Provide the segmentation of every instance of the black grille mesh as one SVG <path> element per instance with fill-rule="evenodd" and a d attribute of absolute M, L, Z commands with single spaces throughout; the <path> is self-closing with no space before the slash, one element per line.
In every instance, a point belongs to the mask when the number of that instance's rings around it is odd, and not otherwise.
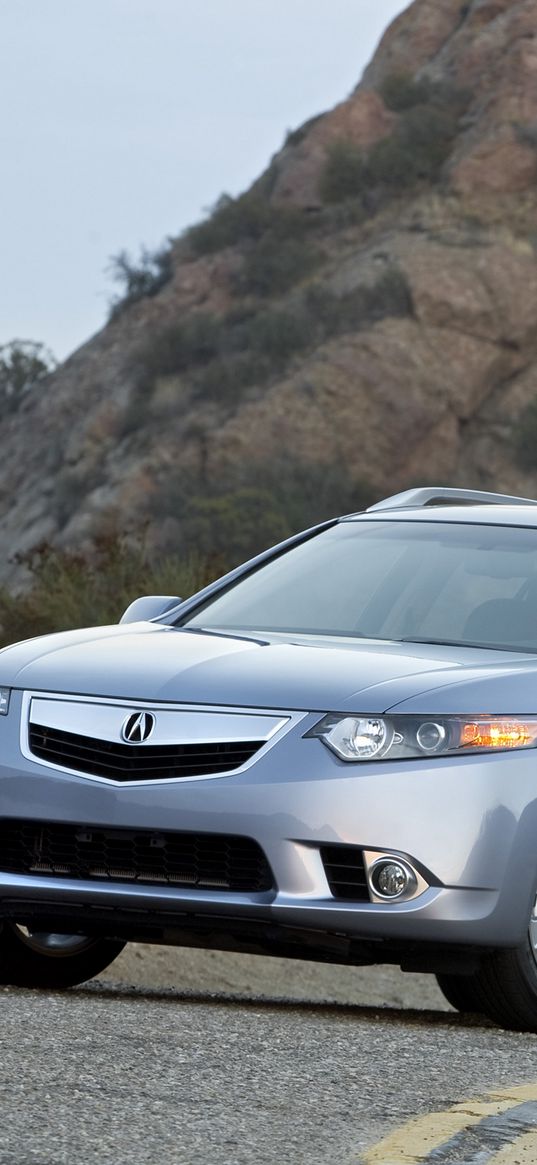
<path fill-rule="evenodd" d="M 344 845 L 323 846 L 320 851 L 327 879 L 333 897 L 359 901 L 370 901 L 362 852 L 358 847 Z"/>
<path fill-rule="evenodd" d="M 54 764 L 77 771 L 118 781 L 158 780 L 215 774 L 234 770 L 250 759 L 264 745 L 264 741 L 233 742 L 160 746 L 115 743 L 30 723 L 29 730 L 30 749 L 34 756 Z"/>
<path fill-rule="evenodd" d="M 249 892 L 269 890 L 273 885 L 273 875 L 263 852 L 255 841 L 240 836 L 105 828 L 92 826 L 7 819 L 0 819 L 0 869 L 6 872 L 63 877 L 71 879 L 98 879 Z"/>

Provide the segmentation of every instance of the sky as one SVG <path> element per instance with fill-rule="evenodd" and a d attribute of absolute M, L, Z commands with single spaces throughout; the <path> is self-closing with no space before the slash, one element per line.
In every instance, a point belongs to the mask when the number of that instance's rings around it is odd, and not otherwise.
<path fill-rule="evenodd" d="M 221 193 L 239 194 L 263 170 L 289 130 L 346 97 L 356 85 L 387 24 L 407 6 L 408 0 L 0 0 L 2 67 L 0 75 L 0 146 L 4 175 L 0 191 L 0 345 L 18 337 L 43 342 L 62 360 L 104 324 L 114 289 L 109 268 L 110 258 L 125 249 L 136 259 L 142 246 L 153 249 L 205 215 Z"/>

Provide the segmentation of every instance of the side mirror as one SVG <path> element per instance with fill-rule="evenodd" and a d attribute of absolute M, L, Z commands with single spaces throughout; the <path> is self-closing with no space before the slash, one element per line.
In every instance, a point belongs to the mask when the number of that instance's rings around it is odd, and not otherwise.
<path fill-rule="evenodd" d="M 124 612 L 119 621 L 120 624 L 151 620 L 163 615 L 167 612 L 181 603 L 182 599 L 176 596 L 156 596 L 152 595 L 139 597 L 130 604 Z"/>

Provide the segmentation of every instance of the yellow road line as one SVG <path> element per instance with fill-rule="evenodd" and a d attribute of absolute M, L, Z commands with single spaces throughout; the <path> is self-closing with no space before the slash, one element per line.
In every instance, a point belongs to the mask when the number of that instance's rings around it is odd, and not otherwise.
<path fill-rule="evenodd" d="M 523 1102 L 537 1100 L 537 1082 L 490 1093 L 487 1099 L 462 1101 L 444 1111 L 430 1113 L 411 1120 L 362 1154 L 360 1158 L 364 1165 L 418 1165 L 433 1151 L 457 1134 L 477 1124 L 487 1117 L 498 1115 Z M 534 1137 L 537 1147 L 537 1133 L 528 1133 L 508 1147 L 511 1157 L 498 1155 L 489 1159 L 496 1164 L 505 1162 L 514 1165 L 513 1148 L 521 1142 L 525 1136 Z M 533 1165 L 533 1157 L 521 1157 L 522 1165 Z"/>

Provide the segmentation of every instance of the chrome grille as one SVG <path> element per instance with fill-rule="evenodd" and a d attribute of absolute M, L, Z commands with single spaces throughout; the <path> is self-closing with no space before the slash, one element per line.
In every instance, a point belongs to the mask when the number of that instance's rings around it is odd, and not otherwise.
<path fill-rule="evenodd" d="M 73 733 L 31 722 L 29 726 L 29 743 L 31 754 L 49 763 L 80 772 L 117 781 L 151 781 L 216 774 L 236 770 L 253 757 L 266 741 L 252 740 L 164 745 L 126 744 Z"/>
<path fill-rule="evenodd" d="M 86 880 L 128 881 L 143 884 L 163 884 L 193 888 L 242 892 L 260 892 L 273 888 L 273 876 L 265 856 L 259 845 L 251 839 L 234 835 L 146 830 L 115 829 L 92 825 L 55 823 L 16 819 L 0 819 L 0 870 L 12 873 Z"/>

